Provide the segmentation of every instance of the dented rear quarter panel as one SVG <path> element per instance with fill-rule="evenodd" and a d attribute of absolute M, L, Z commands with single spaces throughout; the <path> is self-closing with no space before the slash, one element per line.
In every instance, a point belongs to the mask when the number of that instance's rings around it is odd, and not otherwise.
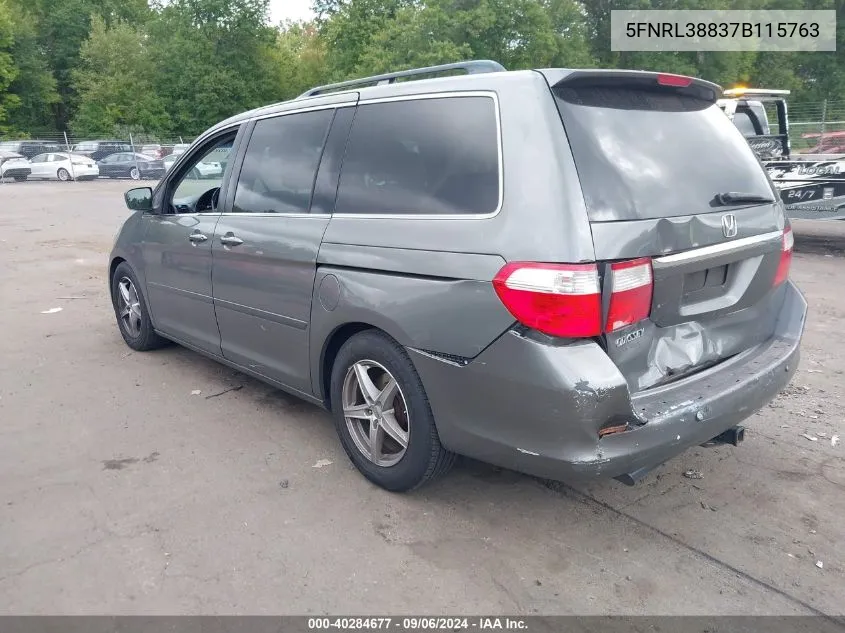
<path fill-rule="evenodd" d="M 310 339 L 313 389 L 315 394 L 325 396 L 322 385 L 324 354 L 334 333 L 347 324 L 363 324 L 381 329 L 406 348 L 466 358 L 474 358 L 513 323 L 513 318 L 498 299 L 490 280 L 504 263 L 500 256 L 416 251 L 330 244 L 322 244 L 312 309 Z M 457 277 L 457 271 L 462 271 L 463 278 Z"/>

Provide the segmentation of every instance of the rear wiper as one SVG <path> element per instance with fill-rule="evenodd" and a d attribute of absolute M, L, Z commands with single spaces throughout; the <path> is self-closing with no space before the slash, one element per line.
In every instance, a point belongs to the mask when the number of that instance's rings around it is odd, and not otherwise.
<path fill-rule="evenodd" d="M 726 192 L 715 195 L 717 203 L 724 206 L 733 204 L 750 203 L 771 203 L 775 202 L 772 198 L 758 194 L 745 192 Z"/>

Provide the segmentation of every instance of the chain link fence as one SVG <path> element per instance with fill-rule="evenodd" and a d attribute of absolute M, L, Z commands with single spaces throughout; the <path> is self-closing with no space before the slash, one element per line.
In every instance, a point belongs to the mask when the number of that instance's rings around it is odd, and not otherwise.
<path fill-rule="evenodd" d="M 824 101 L 819 103 L 797 104 L 790 108 L 790 138 L 794 151 L 801 153 L 820 154 L 845 154 L 845 101 Z"/>
<path fill-rule="evenodd" d="M 845 101 L 827 101 L 793 104 L 788 103 L 789 130 L 790 142 L 793 153 L 806 154 L 845 154 Z M 773 104 L 765 104 L 772 133 L 780 134 L 776 110 Z"/>

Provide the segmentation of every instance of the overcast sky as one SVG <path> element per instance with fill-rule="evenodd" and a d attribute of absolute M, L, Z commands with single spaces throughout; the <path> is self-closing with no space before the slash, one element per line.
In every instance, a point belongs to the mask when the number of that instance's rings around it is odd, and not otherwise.
<path fill-rule="evenodd" d="M 270 17 L 273 24 L 286 19 L 298 20 L 309 19 L 314 16 L 311 10 L 312 0 L 270 0 Z"/>

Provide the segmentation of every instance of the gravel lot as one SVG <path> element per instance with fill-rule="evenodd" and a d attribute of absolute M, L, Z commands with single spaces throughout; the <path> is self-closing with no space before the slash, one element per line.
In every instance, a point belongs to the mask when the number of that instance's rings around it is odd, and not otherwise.
<path fill-rule="evenodd" d="M 845 614 L 845 445 L 831 446 L 831 435 L 845 436 L 843 381 L 845 366 L 845 224 L 796 223 L 797 248 L 792 275 L 809 299 L 810 313 L 800 367 L 793 384 L 766 409 L 751 418 L 743 446 L 689 450 L 631 489 L 611 481 L 586 487 L 548 486 L 531 478 L 464 459 L 449 476 L 414 494 L 399 496 L 378 490 L 357 474 L 343 453 L 326 413 L 177 346 L 152 353 L 132 353 L 119 337 L 107 294 L 106 257 L 125 211 L 121 194 L 130 182 L 4 184 L 0 186 L 0 604 L 0 613 L 134 614 L 313 613 L 380 614 Z M 689 468 L 702 472 L 701 480 L 683 476 Z"/>

